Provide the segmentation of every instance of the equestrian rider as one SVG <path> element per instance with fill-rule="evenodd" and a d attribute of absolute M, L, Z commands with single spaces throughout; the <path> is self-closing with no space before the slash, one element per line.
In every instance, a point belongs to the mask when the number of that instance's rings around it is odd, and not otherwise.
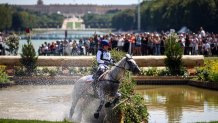
<path fill-rule="evenodd" d="M 100 75 L 106 71 L 109 67 L 109 65 L 114 65 L 114 61 L 111 59 L 111 55 L 109 51 L 109 44 L 108 40 L 105 40 L 101 41 L 101 44 L 102 48 L 98 50 L 96 58 L 98 64 L 98 68 L 96 74 L 95 78 L 96 76 L 96 78 L 100 77 Z"/>

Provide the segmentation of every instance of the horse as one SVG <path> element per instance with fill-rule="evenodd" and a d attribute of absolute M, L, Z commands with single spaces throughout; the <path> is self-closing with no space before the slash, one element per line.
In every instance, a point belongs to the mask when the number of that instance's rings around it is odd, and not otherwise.
<path fill-rule="evenodd" d="M 96 88 L 98 93 L 98 101 L 100 98 L 100 104 L 94 114 L 94 118 L 97 119 L 99 118 L 99 113 L 101 110 L 104 104 L 105 104 L 105 108 L 108 108 L 117 103 L 120 99 L 121 95 L 118 91 L 121 80 L 124 76 L 126 71 L 129 71 L 133 73 L 134 74 L 136 74 L 140 72 L 140 70 L 138 66 L 132 57 L 128 54 L 127 53 L 125 57 L 124 57 L 118 62 L 109 70 L 102 74 L 99 78 L 97 83 L 98 83 Z M 89 95 L 94 95 L 94 90 L 93 86 L 92 86 L 94 82 L 89 80 L 88 78 L 93 77 L 90 75 L 80 78 L 76 83 L 75 81 L 73 92 L 72 103 L 70 111 L 69 117 L 72 117 L 74 113 L 75 108 L 79 100 L 88 96 Z M 86 104 L 82 107 L 83 108 L 85 108 Z M 86 100 L 86 103 L 88 103 L 90 102 Z M 107 101 L 106 103 L 104 102 Z"/>

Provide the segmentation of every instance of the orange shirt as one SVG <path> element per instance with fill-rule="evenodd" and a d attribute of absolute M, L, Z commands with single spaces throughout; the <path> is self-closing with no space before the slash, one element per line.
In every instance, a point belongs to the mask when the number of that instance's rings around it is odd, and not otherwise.
<path fill-rule="evenodd" d="M 131 36 L 130 40 L 129 41 L 129 42 L 134 43 L 135 43 L 135 36 Z"/>

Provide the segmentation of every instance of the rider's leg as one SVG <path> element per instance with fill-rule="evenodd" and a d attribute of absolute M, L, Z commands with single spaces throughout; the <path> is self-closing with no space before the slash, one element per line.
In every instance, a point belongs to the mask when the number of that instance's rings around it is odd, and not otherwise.
<path fill-rule="evenodd" d="M 94 82 L 93 80 L 93 84 L 92 87 L 93 85 L 94 95 L 98 96 L 96 95 L 99 95 L 97 93 L 98 79 L 102 74 L 104 71 L 104 67 L 99 66 L 97 71 L 93 76 Z"/>

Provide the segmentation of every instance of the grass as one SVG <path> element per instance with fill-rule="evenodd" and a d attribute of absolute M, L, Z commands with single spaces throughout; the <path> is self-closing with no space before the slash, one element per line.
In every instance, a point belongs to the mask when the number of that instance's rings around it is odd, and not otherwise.
<path fill-rule="evenodd" d="M 47 121 L 33 120 L 24 120 L 10 119 L 0 119 L 0 123 L 73 123 L 65 120 L 63 121 Z"/>
<path fill-rule="evenodd" d="M 218 121 L 211 121 L 209 122 L 196 122 L 199 123 L 218 123 Z"/>

